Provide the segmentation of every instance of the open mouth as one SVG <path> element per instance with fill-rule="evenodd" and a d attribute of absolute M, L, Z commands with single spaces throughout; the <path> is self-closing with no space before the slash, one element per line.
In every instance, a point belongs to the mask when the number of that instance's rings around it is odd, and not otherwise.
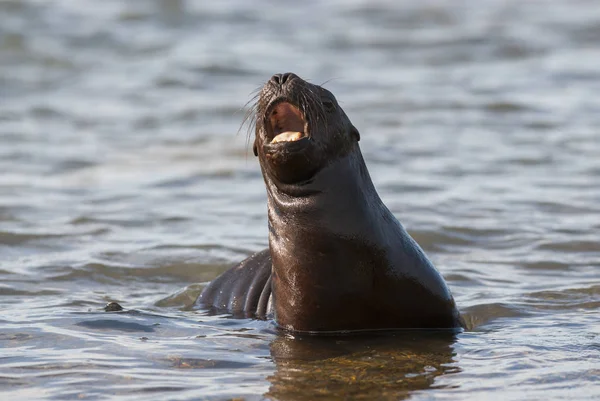
<path fill-rule="evenodd" d="M 307 137 L 308 126 L 299 108 L 286 101 L 279 101 L 273 105 L 268 113 L 267 130 L 269 134 L 270 143 L 273 144 L 291 142 L 295 142 Z"/>

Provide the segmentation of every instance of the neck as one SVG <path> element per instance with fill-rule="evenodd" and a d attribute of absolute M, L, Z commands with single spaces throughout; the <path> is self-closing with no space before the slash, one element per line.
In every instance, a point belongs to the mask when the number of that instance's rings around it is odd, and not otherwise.
<path fill-rule="evenodd" d="M 308 182 L 297 186 L 282 185 L 267 179 L 269 227 L 270 231 L 269 242 L 272 259 L 272 282 L 276 319 L 279 324 L 289 329 L 314 328 L 317 322 L 331 321 L 332 327 L 343 326 L 345 322 L 335 323 L 335 309 L 351 295 L 353 301 L 372 291 L 373 269 L 387 252 L 390 230 L 398 229 L 398 223 L 381 201 L 370 178 L 358 146 L 354 151 L 325 167 Z M 301 314 L 299 310 L 311 312 Z"/>
<path fill-rule="evenodd" d="M 310 180 L 300 185 L 283 184 L 272 179 L 266 179 L 268 199 L 268 215 L 272 241 L 277 241 L 280 233 L 286 232 L 286 237 L 290 235 L 290 225 L 295 225 L 295 231 L 314 230 L 335 233 L 343 229 L 344 236 L 364 233 L 365 224 L 371 225 L 373 218 L 381 217 L 383 211 L 389 213 L 377 194 L 358 146 L 355 150 L 325 167 Z"/>

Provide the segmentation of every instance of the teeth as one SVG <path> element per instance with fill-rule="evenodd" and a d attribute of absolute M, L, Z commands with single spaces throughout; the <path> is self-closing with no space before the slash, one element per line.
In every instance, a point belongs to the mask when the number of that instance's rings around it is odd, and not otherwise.
<path fill-rule="evenodd" d="M 304 133 L 300 132 L 286 131 L 276 136 L 271 142 L 272 143 L 287 142 L 296 141 L 304 137 Z"/>

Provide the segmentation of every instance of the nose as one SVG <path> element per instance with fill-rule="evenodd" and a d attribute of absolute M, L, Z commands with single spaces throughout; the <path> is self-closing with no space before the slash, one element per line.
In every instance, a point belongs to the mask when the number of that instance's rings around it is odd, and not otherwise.
<path fill-rule="evenodd" d="M 287 81 L 291 81 L 292 78 L 297 76 L 295 74 L 291 73 L 287 72 L 289 73 L 280 74 L 276 74 L 271 77 L 271 80 L 274 84 L 279 85 L 284 85 Z"/>

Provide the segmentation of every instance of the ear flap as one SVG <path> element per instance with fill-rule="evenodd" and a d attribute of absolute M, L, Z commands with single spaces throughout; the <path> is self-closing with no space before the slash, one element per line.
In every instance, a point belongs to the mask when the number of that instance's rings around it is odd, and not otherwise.
<path fill-rule="evenodd" d="M 356 128 L 352 125 L 351 128 L 351 135 L 352 135 L 356 138 L 357 142 L 360 141 L 360 134 Z"/>

